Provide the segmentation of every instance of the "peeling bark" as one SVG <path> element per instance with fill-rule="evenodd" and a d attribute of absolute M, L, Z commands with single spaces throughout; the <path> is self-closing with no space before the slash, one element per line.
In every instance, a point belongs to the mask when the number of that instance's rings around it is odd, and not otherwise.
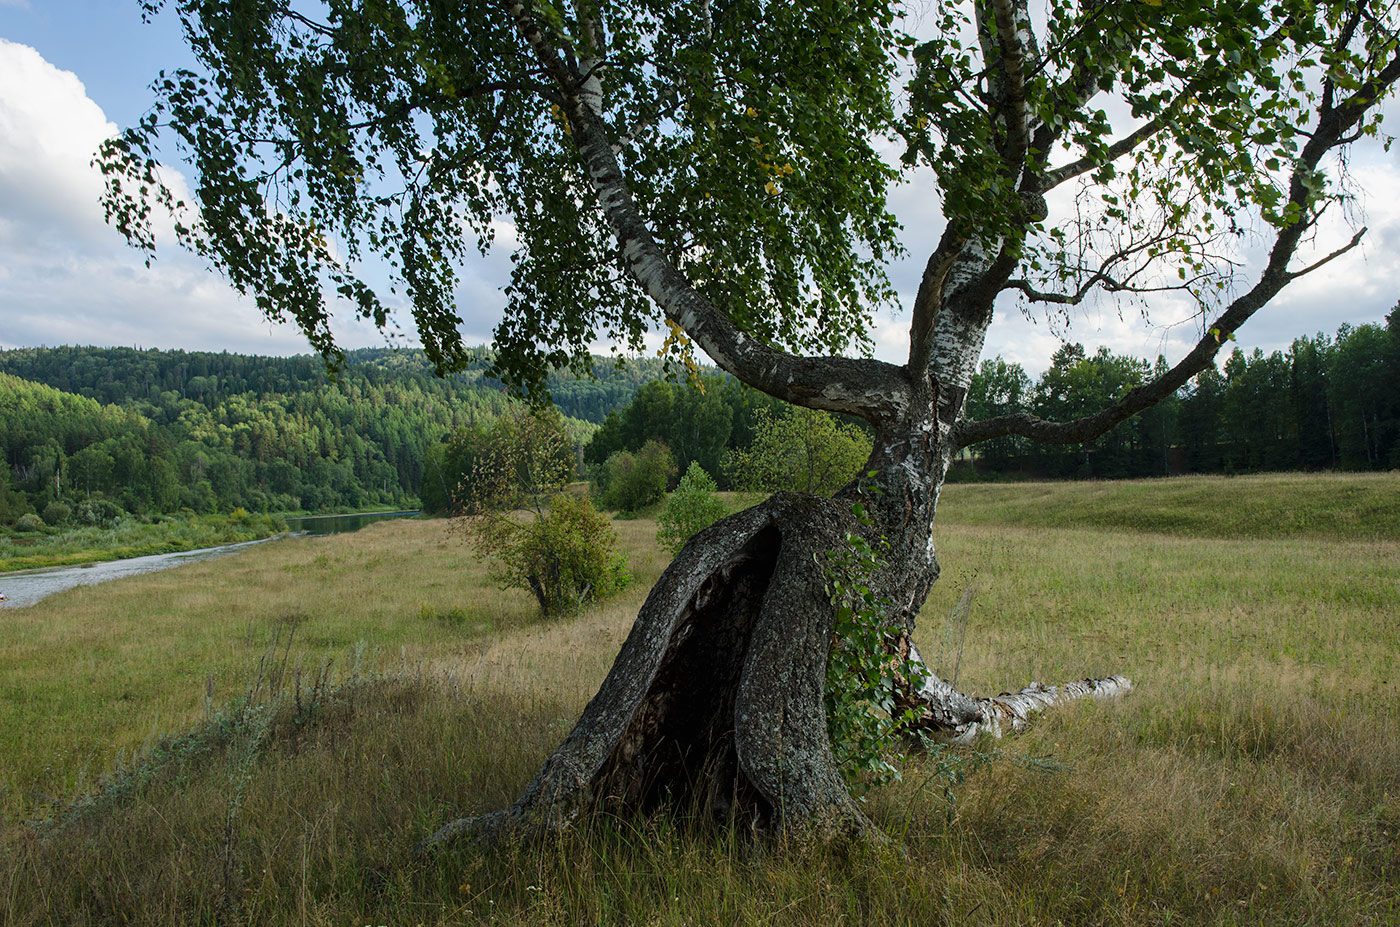
<path fill-rule="evenodd" d="M 995 696 L 978 698 L 961 693 L 926 667 L 916 648 L 909 646 L 909 657 L 924 670 L 918 690 L 902 693 L 902 707 L 912 708 L 921 716 L 916 728 L 933 739 L 957 743 L 970 743 L 983 733 L 999 738 L 1006 732 L 1019 733 L 1025 730 L 1034 716 L 1051 707 L 1082 698 L 1104 699 L 1126 694 L 1133 689 L 1130 679 L 1120 675 L 1075 681 L 1048 687 L 1039 682 L 1033 682 L 1017 692 L 1005 692 Z"/>

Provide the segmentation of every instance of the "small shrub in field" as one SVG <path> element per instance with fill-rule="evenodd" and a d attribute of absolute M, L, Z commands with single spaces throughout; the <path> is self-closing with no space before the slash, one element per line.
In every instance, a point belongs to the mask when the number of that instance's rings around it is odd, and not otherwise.
<path fill-rule="evenodd" d="M 551 501 L 547 510 L 520 519 L 504 515 L 479 515 L 474 527 L 478 543 L 497 561 L 491 575 L 505 588 L 527 588 L 534 594 L 545 618 L 574 613 L 590 602 L 606 598 L 624 589 L 630 581 L 624 557 L 618 550 L 617 534 L 608 520 L 586 499 L 559 493 Z"/>
<path fill-rule="evenodd" d="M 623 451 L 612 454 L 604 464 L 605 477 L 601 482 L 603 486 L 602 501 L 604 506 L 630 515 L 662 499 L 671 480 L 675 476 L 677 468 L 673 455 L 667 446 L 655 440 L 649 440 L 635 454 Z"/>
<path fill-rule="evenodd" d="M 73 513 L 74 520 L 83 525 L 98 527 L 111 527 L 126 513 L 118 506 L 110 501 L 98 499 L 80 501 Z"/>
<path fill-rule="evenodd" d="M 726 515 L 728 510 L 716 493 L 716 483 L 698 462 L 693 460 L 674 492 L 668 497 L 664 507 L 657 517 L 659 543 L 673 554 L 677 553 L 693 535 Z"/>
<path fill-rule="evenodd" d="M 473 468 L 473 516 L 468 530 L 476 545 L 495 561 L 490 574 L 504 588 L 528 588 L 536 598 L 545 617 L 576 612 L 588 602 L 606 597 L 625 587 L 629 578 L 611 523 L 587 501 L 562 493 L 572 468 L 572 453 L 558 415 L 538 415 L 523 409 L 510 416 L 501 418 L 489 433 L 490 441 Z"/>
<path fill-rule="evenodd" d="M 42 516 L 44 522 L 51 526 L 59 526 L 69 521 L 72 514 L 72 508 L 65 503 L 56 501 L 45 506 Z"/>
<path fill-rule="evenodd" d="M 445 610 L 439 610 L 426 603 L 420 603 L 419 610 L 420 619 L 426 621 L 436 621 L 454 627 L 462 627 L 470 617 L 468 611 L 460 606 L 453 606 Z"/>
<path fill-rule="evenodd" d="M 39 532 L 43 531 L 45 527 L 45 523 L 39 516 L 32 513 L 26 513 L 18 518 L 15 522 L 15 529 L 21 532 Z"/>

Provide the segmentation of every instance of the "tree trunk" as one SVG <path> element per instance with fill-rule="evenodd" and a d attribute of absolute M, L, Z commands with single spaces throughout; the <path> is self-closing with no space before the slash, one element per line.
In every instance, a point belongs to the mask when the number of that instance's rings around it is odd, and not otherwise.
<path fill-rule="evenodd" d="M 876 836 L 877 831 L 848 792 L 828 741 L 823 695 L 834 621 L 825 566 L 829 553 L 845 549 L 850 534 L 860 533 L 885 553 L 885 565 L 873 581 L 890 607 L 891 644 L 921 663 L 908 638 L 938 571 L 932 543 L 932 519 L 948 456 L 932 420 L 933 402 L 921 406 L 931 420 L 880 427 L 865 477 L 830 499 L 786 492 L 709 527 L 690 541 L 652 589 L 608 676 L 569 735 L 510 809 L 449 824 L 424 842 L 425 849 L 468 834 L 489 840 L 536 835 L 558 830 L 594 808 L 617 813 L 647 812 L 665 804 L 762 830 L 804 831 L 825 837 Z M 1055 689 L 1034 686 L 1014 695 L 980 700 L 963 695 L 929 673 L 919 688 L 909 685 L 900 697 L 920 713 L 922 729 L 932 735 L 968 740 L 980 731 L 1019 727 L 1031 712 L 1066 697 L 1122 690 L 1127 680 L 1079 683 Z"/>

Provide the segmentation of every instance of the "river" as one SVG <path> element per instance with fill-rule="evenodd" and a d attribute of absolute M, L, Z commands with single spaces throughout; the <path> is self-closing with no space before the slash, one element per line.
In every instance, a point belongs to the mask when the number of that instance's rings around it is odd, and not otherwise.
<path fill-rule="evenodd" d="M 247 547 L 271 539 L 264 539 L 202 549 L 70 566 L 21 571 L 0 574 L 0 592 L 5 598 L 0 604 L 0 609 L 31 605 L 52 594 L 80 585 L 90 585 L 124 577 L 148 573 L 233 554 Z M 289 516 L 284 519 L 294 534 L 300 536 L 321 536 L 358 530 L 371 522 L 416 515 L 417 511 L 402 511 L 346 515 L 316 516 Z"/>

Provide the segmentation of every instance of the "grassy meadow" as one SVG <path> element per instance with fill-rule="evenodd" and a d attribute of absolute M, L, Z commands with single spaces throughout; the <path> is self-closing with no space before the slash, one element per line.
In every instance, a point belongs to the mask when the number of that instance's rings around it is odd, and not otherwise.
<path fill-rule="evenodd" d="M 487 850 L 465 846 L 419 861 L 408 848 L 442 822 L 509 803 L 566 731 L 605 673 L 648 587 L 664 565 L 649 518 L 616 523 L 638 580 L 622 597 L 566 622 L 539 622 L 527 594 L 491 588 L 481 565 L 443 521 L 392 520 L 351 535 L 275 541 L 226 559 L 67 592 L 0 619 L 0 924 L 836 924 L 1400 924 L 1400 535 L 1395 512 L 1400 474 L 1369 476 L 1283 476 L 1110 484 L 952 485 L 945 490 L 936 537 L 944 573 L 924 612 L 921 649 L 964 689 L 980 692 L 1122 672 L 1138 687 L 1122 700 L 1073 706 L 1047 714 L 1026 734 L 943 756 L 967 775 L 948 803 L 938 761 L 910 758 L 901 781 L 869 796 L 870 813 L 894 839 L 887 845 L 754 844 L 742 831 L 703 829 L 676 813 L 643 820 L 594 820 L 547 844 Z M 969 583 L 978 590 L 965 634 L 945 619 Z"/>

